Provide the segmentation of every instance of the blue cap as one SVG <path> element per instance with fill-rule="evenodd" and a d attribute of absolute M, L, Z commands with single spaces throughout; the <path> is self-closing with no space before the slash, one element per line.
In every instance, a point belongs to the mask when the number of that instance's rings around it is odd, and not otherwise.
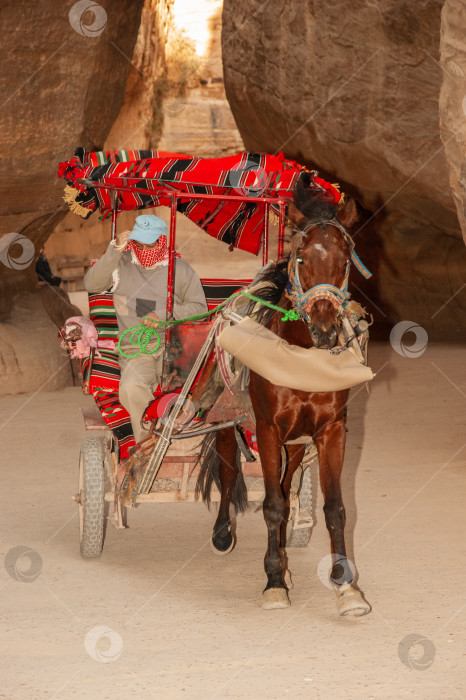
<path fill-rule="evenodd" d="M 166 235 L 167 231 L 167 225 L 160 217 L 153 215 L 140 215 L 136 217 L 134 226 L 127 240 L 135 240 L 141 243 L 150 245 L 156 242 L 161 235 Z"/>

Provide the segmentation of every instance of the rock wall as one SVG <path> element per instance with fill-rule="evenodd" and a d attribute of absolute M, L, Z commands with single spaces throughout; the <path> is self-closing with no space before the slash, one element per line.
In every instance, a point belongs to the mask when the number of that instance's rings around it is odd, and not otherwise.
<path fill-rule="evenodd" d="M 393 0 L 320 3 L 316 0 L 272 0 L 264 4 L 257 0 L 224 0 L 222 44 L 226 93 L 247 149 L 270 152 L 284 151 L 285 155 L 312 166 L 336 180 L 368 210 L 355 238 L 359 249 L 371 260 L 377 276 L 369 285 L 357 282 L 377 320 L 391 324 L 407 317 L 421 317 L 432 337 L 458 336 L 458 322 L 466 322 L 466 294 L 460 283 L 466 271 L 466 253 L 457 214 L 464 219 L 464 121 L 461 112 L 462 86 L 457 78 L 464 69 L 464 4 L 459 0 L 440 0 Z"/>
<path fill-rule="evenodd" d="M 466 43 L 465 39 L 466 17 L 466 4 L 461 0 L 446 0 L 442 10 L 440 38 L 440 61 L 443 73 L 439 104 L 441 136 L 445 146 L 445 155 L 449 170 L 449 180 L 451 191 L 456 207 L 459 221 L 466 241 L 466 166 L 465 162 L 466 146 Z"/>
<path fill-rule="evenodd" d="M 57 164 L 70 156 L 79 144 L 93 151 L 101 148 L 122 106 L 132 54 L 140 23 L 143 0 L 104 0 L 88 9 L 90 3 L 69 0 L 59 3 L 49 0 L 38 0 L 34 3 L 3 0 L 0 16 L 2 43 L 2 69 L 0 79 L 0 227 L 0 320 L 6 320 L 10 314 L 15 295 L 35 288 L 37 284 L 33 262 L 51 232 L 68 210 L 62 201 L 63 183 L 57 179 Z M 21 371 L 29 379 L 20 385 L 32 391 L 42 385 L 37 368 L 26 362 Z M 21 330 L 16 324 L 15 345 L 35 343 L 27 325 Z M 48 369 L 47 353 L 41 338 L 37 343 L 37 359 Z M 1 328 L 1 338 L 7 338 L 11 329 Z M 14 241 L 4 234 L 17 234 Z"/>
<path fill-rule="evenodd" d="M 123 105 L 105 141 L 104 148 L 110 150 L 118 150 L 124 148 L 139 149 L 156 148 L 157 144 L 153 137 L 153 128 L 159 110 L 157 86 L 166 69 L 166 47 L 167 37 L 173 24 L 173 0 L 145 0 L 135 46 L 131 59 L 131 66 L 125 89 Z"/>
<path fill-rule="evenodd" d="M 45 286 L 36 291 L 21 294 L 16 296 L 12 304 L 10 318 L 0 325 L 1 334 L 0 345 L 0 396 L 19 393 L 56 390 L 77 381 L 77 371 L 76 360 L 72 364 L 65 351 L 60 348 L 57 337 L 57 326 L 62 324 L 68 316 L 80 315 L 79 310 L 71 305 L 64 294 L 49 286 Z"/>
<path fill-rule="evenodd" d="M 133 52 L 130 54 L 129 71 L 125 86 L 120 86 L 120 99 L 124 97 L 122 105 L 102 146 L 106 150 L 118 150 L 127 148 L 144 149 L 155 147 L 153 137 L 153 127 L 158 112 L 161 108 L 158 98 L 157 85 L 166 70 L 166 48 L 167 36 L 173 24 L 172 0 L 145 0 Z M 54 228 L 45 245 L 45 252 L 54 273 L 63 276 L 63 266 L 76 264 L 76 269 L 82 269 L 83 265 L 87 267 L 92 259 L 99 257 L 106 248 L 110 237 L 110 222 L 101 222 L 96 213 L 87 221 L 72 213 L 66 208 L 63 218 Z M 118 225 L 129 225 L 133 218 L 123 223 L 121 214 Z M 83 290 L 81 278 L 73 286 Z M 59 182 L 63 189 L 63 181 Z"/>
<path fill-rule="evenodd" d="M 92 150 L 102 148 L 107 135 L 121 108 L 126 82 L 131 65 L 130 61 L 140 22 L 142 0 L 121 0 L 117 3 L 101 2 L 97 14 L 85 10 L 86 4 L 68 1 L 58 4 L 52 0 L 27 3 L 28 22 L 23 22 L 26 4 L 11 0 L 2 2 L 1 26 L 3 49 L 2 61 L 0 127 L 2 135 L 0 150 L 1 163 L 0 180 L 0 221 L 3 232 L 16 232 L 27 236 L 37 249 L 41 247 L 56 224 L 67 212 L 62 200 L 63 184 L 56 175 L 58 161 L 69 157 L 78 144 Z M 33 265 L 24 270 L 16 270 L 3 264 L 0 273 L 0 314 L 6 316 L 13 294 L 34 283 Z"/>

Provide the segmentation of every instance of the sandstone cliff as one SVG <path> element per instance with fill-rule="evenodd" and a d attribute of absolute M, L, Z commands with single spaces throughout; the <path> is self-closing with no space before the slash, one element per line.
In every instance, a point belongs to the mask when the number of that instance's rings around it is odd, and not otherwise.
<path fill-rule="evenodd" d="M 461 288 L 466 270 L 466 256 L 458 215 L 464 226 L 465 116 L 460 105 L 464 95 L 465 53 L 465 8 L 461 0 L 384 0 L 379 2 L 366 0 L 321 2 L 306 0 L 287 3 L 282 0 L 271 0 L 265 4 L 257 0 L 225 0 L 223 16 L 223 59 L 227 96 L 247 149 L 271 152 L 283 150 L 286 156 L 305 162 L 336 178 L 369 212 L 356 237 L 358 248 L 370 259 L 377 277 L 368 285 L 357 283 L 373 303 L 369 305 L 378 320 L 391 324 L 407 317 L 423 323 L 431 335 L 457 337 L 459 324 L 466 321 L 466 296 Z"/>
<path fill-rule="evenodd" d="M 43 305 L 27 292 L 34 289 L 43 296 L 44 290 L 38 290 L 33 263 L 44 243 L 54 272 L 77 274 L 106 248 L 110 224 L 100 222 L 97 215 L 87 222 L 70 213 L 62 200 L 63 184 L 56 176 L 58 161 L 69 158 L 78 144 L 88 149 L 159 148 L 210 156 L 241 151 L 243 146 L 227 102 L 223 85 L 220 39 L 222 1 L 212 0 L 194 4 L 179 0 L 124 0 L 89 3 L 84 0 L 67 0 L 59 7 L 50 0 L 41 0 L 33 5 L 5 0 L 2 7 L 1 26 L 6 58 L 3 65 L 1 111 L 3 169 L 0 175 L 2 198 L 0 204 L 0 321 L 0 364 L 4 381 L 0 393 L 33 390 L 46 385 L 50 372 L 50 354 L 55 352 L 55 361 L 62 360 L 53 326 L 45 316 Z M 64 297 L 57 297 L 55 320 L 74 313 Z M 41 339 L 26 321 L 31 315 L 40 316 Z M 120 217 L 119 225 L 130 227 L 134 216 Z M 193 230 L 181 224 L 180 235 L 190 239 Z M 63 371 L 55 375 L 62 379 L 69 371 L 65 362 Z M 21 20 L 27 5 L 27 24 Z M 197 36 L 207 39 L 198 46 Z M 20 311 L 29 308 L 29 315 Z"/>
<path fill-rule="evenodd" d="M 32 2 L 3 0 L 0 16 L 2 43 L 2 70 L 0 78 L 0 131 L 1 135 L 0 206 L 1 234 L 20 234 L 8 249 L 8 238 L 2 237 L 0 255 L 0 319 L 8 318 L 14 295 L 36 287 L 34 259 L 55 226 L 68 210 L 62 200 L 63 186 L 56 176 L 58 162 L 68 158 L 79 144 L 93 151 L 101 148 L 121 108 L 132 55 L 140 23 L 142 0 L 103 1 L 98 4 L 82 2 L 43 0 Z M 2 373 L 14 370 L 16 362 L 10 354 L 21 353 L 21 373 L 29 379 L 21 382 L 21 391 L 38 389 L 49 375 L 51 366 L 41 340 L 34 355 L 34 336 L 26 321 L 22 316 L 23 326 L 15 319 L 15 332 L 4 326 L 2 334 L 6 344 L 0 346 L 0 363 L 5 360 Z M 29 362 L 23 357 L 25 346 L 30 348 Z M 30 313 L 39 312 L 33 302 Z M 37 371 L 37 362 L 42 365 L 43 371 Z M 6 342 L 14 337 L 14 343 Z"/>
<path fill-rule="evenodd" d="M 460 0 L 445 0 L 442 12 L 442 18 L 440 34 L 440 61 L 443 72 L 439 106 L 440 110 L 440 123 L 442 139 L 445 145 L 445 154 L 449 169 L 449 181 L 463 235 L 466 241 L 466 165 L 465 161 L 466 147 L 466 43 L 465 39 L 466 19 L 466 4 Z"/>

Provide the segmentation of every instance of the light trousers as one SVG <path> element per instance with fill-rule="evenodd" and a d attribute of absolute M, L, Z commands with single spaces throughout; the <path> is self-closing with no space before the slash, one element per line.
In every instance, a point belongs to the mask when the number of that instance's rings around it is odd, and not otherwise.
<path fill-rule="evenodd" d="M 136 442 L 140 442 L 147 435 L 147 431 L 141 428 L 141 418 L 149 402 L 153 400 L 153 391 L 160 382 L 162 374 L 163 352 L 152 355 L 140 355 L 134 358 L 119 357 L 121 373 L 119 389 L 120 402 L 129 413 Z"/>

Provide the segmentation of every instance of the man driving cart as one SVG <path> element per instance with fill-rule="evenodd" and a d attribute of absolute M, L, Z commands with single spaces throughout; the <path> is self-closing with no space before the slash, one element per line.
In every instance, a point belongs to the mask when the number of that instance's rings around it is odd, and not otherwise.
<path fill-rule="evenodd" d="M 119 337 L 129 329 L 142 324 L 150 328 L 156 328 L 159 321 L 166 321 L 169 254 L 167 244 L 167 226 L 162 219 L 154 215 L 141 215 L 136 217 L 133 229 L 120 232 L 110 244 L 102 257 L 89 269 L 84 278 L 85 289 L 90 293 L 101 293 L 112 290 L 119 331 Z M 154 354 L 143 354 L 130 358 L 119 355 L 121 374 L 119 389 L 119 400 L 129 413 L 136 442 L 140 442 L 147 434 L 141 426 L 141 419 L 145 409 L 153 397 L 153 391 L 161 381 L 164 345 L 161 331 L 162 342 Z M 173 300 L 173 318 L 178 320 L 207 312 L 207 305 L 201 283 L 198 276 L 188 263 L 178 258 L 175 263 L 175 278 Z M 122 351 L 130 354 L 135 351 L 128 338 L 128 344 L 122 343 Z M 154 349 L 158 341 L 156 336 L 147 345 L 147 350 Z"/>

